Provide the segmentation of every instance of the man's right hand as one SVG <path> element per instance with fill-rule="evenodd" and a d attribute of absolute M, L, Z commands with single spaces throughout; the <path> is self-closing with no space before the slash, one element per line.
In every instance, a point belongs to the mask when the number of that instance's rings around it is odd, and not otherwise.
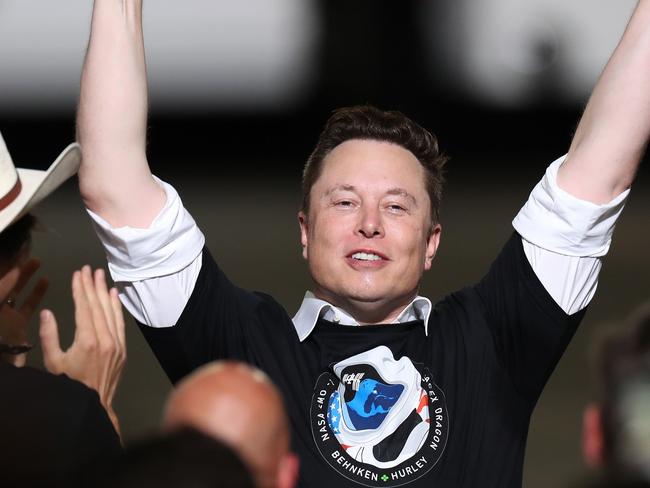
<path fill-rule="evenodd" d="M 89 266 L 84 266 L 81 270 L 74 273 L 72 280 L 72 294 L 74 299 L 76 327 L 73 344 L 65 351 L 61 350 L 56 319 L 51 311 L 44 309 L 41 313 L 40 335 L 46 369 L 54 374 L 63 374 L 82 383 L 98 392 L 101 402 L 119 434 L 119 424 L 112 405 L 113 399 L 126 358 L 125 329 L 121 305 L 115 287 L 109 291 L 106 284 L 104 271 L 99 269 L 92 273 Z"/>

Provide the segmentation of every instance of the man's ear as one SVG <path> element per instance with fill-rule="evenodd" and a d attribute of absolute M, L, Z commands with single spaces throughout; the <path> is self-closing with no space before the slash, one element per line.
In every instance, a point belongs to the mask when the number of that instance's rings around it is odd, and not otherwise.
<path fill-rule="evenodd" d="M 441 233 L 442 228 L 440 224 L 436 224 L 431 230 L 428 237 L 427 242 L 425 257 L 424 269 L 425 271 L 430 269 L 437 250 L 440 243 Z"/>
<path fill-rule="evenodd" d="M 604 462 L 604 444 L 602 424 L 602 411 L 599 405 L 593 404 L 588 404 L 583 413 L 582 443 L 583 457 L 586 464 L 592 468 L 596 468 L 602 466 Z"/>
<path fill-rule="evenodd" d="M 298 215 L 298 219 L 300 228 L 300 232 L 302 249 L 302 253 L 304 260 L 308 259 L 308 220 L 307 216 L 303 211 L 299 211 Z"/>

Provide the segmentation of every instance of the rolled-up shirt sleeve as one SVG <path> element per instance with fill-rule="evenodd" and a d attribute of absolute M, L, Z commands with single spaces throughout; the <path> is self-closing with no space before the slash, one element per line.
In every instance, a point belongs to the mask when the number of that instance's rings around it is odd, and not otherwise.
<path fill-rule="evenodd" d="M 141 323 L 155 327 L 165 327 L 174 325 L 180 316 L 193 290 L 201 265 L 201 256 L 205 239 L 189 212 L 185 209 L 177 192 L 172 186 L 156 178 L 166 194 L 166 203 L 148 228 L 119 227 L 114 228 L 98 215 L 87 209 L 96 232 L 106 252 L 109 271 L 118 288 L 122 302 L 127 310 Z"/>
<path fill-rule="evenodd" d="M 525 253 L 534 271 L 548 292 L 566 313 L 574 313 L 587 306 L 595 292 L 602 263 L 601 259 L 609 250 L 616 221 L 623 209 L 629 190 L 625 191 L 606 204 L 597 204 L 577 198 L 560 188 L 557 183 L 557 173 L 566 156 L 563 156 L 552 163 L 541 180 L 534 188 L 525 204 L 513 221 L 514 228 L 521 235 Z"/>

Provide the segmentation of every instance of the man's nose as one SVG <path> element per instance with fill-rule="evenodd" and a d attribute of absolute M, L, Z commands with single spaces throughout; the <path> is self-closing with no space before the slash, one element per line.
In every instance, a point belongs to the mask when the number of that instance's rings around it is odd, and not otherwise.
<path fill-rule="evenodd" d="M 360 214 L 360 219 L 357 232 L 366 238 L 382 237 L 385 235 L 380 213 L 378 209 L 364 209 Z"/>

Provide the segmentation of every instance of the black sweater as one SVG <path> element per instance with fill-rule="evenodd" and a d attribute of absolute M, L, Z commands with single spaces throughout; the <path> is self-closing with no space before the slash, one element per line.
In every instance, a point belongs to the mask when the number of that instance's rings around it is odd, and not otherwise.
<path fill-rule="evenodd" d="M 300 487 L 360 486 L 459 487 L 521 487 L 524 452 L 531 413 L 543 388 L 574 333 L 584 312 L 568 316 L 550 297 L 528 263 L 518 234 L 513 234 L 481 282 L 449 295 L 435 305 L 428 322 L 428 336 L 421 321 L 397 324 L 350 327 L 319 320 L 311 334 L 301 343 L 286 310 L 269 295 L 249 292 L 232 285 L 205 249 L 202 266 L 195 288 L 176 326 L 162 329 L 140 327 L 173 383 L 199 366 L 217 358 L 230 358 L 250 362 L 268 373 L 284 395 L 293 433 L 293 449 L 299 454 L 301 466 Z"/>

